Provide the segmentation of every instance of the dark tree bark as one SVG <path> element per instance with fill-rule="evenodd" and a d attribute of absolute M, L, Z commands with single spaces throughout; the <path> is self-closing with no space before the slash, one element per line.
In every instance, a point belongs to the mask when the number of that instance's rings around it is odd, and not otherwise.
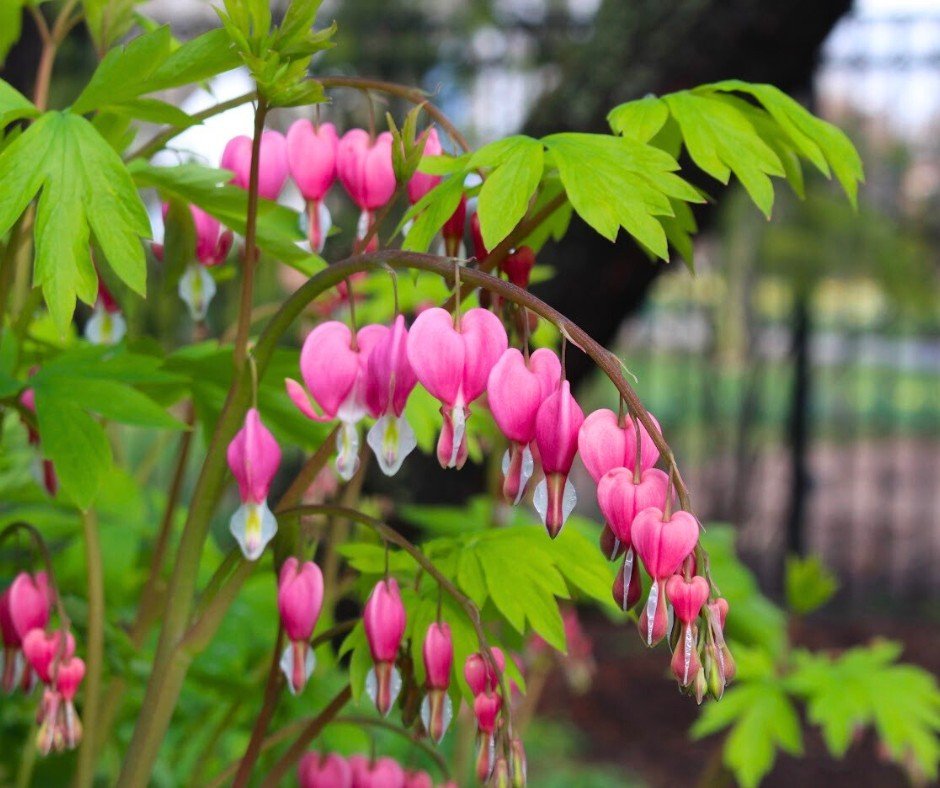
<path fill-rule="evenodd" d="M 560 88 L 538 102 L 525 131 L 536 136 L 558 130 L 607 131 L 606 113 L 619 103 L 651 93 L 660 94 L 726 78 L 771 83 L 796 96 L 808 95 L 820 46 L 835 23 L 851 7 L 851 0 L 798 0 L 786 4 L 763 0 L 604 0 L 589 40 L 562 53 Z M 665 266 L 650 261 L 631 240 L 623 239 L 612 245 L 575 219 L 568 235 L 560 244 L 546 247 L 539 261 L 556 267 L 557 277 L 537 287 L 537 292 L 605 344 L 610 344 L 623 320 L 640 306 L 650 284 Z M 574 381 L 590 371 L 590 362 L 579 353 L 569 355 L 569 375 Z M 696 213 L 701 225 L 707 225 L 712 210 L 705 208 Z M 718 182 L 702 181 L 712 195 L 720 195 Z"/>

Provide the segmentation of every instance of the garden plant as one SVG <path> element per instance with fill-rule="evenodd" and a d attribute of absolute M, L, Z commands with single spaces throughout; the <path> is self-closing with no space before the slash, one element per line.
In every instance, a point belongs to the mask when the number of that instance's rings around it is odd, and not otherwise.
<path fill-rule="evenodd" d="M 4 782 L 46 775 L 46 784 L 265 784 L 413 786 L 470 780 L 501 786 L 526 784 L 525 737 L 514 713 L 526 691 L 525 643 L 564 652 L 571 601 L 595 605 L 636 628 L 693 703 L 718 703 L 736 671 L 724 628 L 755 605 L 729 605 L 677 462 L 657 422 L 635 395 L 624 363 L 530 291 L 540 247 L 563 236 L 573 215 L 613 242 L 622 230 L 648 252 L 652 264 L 679 255 L 693 272 L 694 205 L 709 200 L 704 173 L 718 186 L 736 177 L 762 213 L 770 215 L 777 177 L 801 194 L 806 164 L 837 180 L 853 204 L 863 168 L 848 137 L 772 86 L 727 81 L 622 104 L 609 113 L 611 133 L 514 136 L 473 149 L 432 98 L 413 87 L 318 72 L 318 56 L 342 33 L 317 21 L 318 0 L 293 0 L 277 19 L 262 0 L 224 0 L 217 28 L 184 43 L 137 13 L 133 0 L 12 0 L 0 10 L 0 46 L 12 46 L 27 15 L 41 31 L 42 53 L 31 97 L 0 81 L 0 402 L 3 408 L 2 594 Z M 459 511 L 371 494 L 363 482 L 369 469 L 391 477 L 427 453 L 455 473 L 467 463 L 490 466 L 491 485 Z M 179 164 L 151 161 L 184 130 L 239 104 L 254 108 L 254 134 L 229 140 L 217 168 L 179 153 Z M 65 107 L 48 106 L 57 53 L 72 28 L 85 24 L 99 58 L 92 77 Z M 240 67 L 251 73 L 253 91 L 191 116 L 158 96 Z M 565 376 L 566 356 L 587 353 L 620 394 L 620 409 L 583 413 Z M 760 720 L 783 707 L 784 725 L 794 725 L 789 700 L 748 688 L 723 712 L 706 713 L 698 731 L 718 730 L 755 698 Z M 578 495 L 568 477 L 577 454 L 594 481 L 604 526 L 573 514 Z M 370 127 L 338 129 L 330 118 L 330 95 L 358 91 Z M 262 302 L 257 284 L 276 265 L 299 271 L 297 288 L 276 303 Z M 400 738 L 408 758 L 389 758 L 372 731 Z M 918 727 L 920 762 L 930 771 L 932 732 Z M 398 118 L 375 111 L 387 97 L 414 106 Z M 304 199 L 303 211 L 278 202 L 289 181 Z M 472 757 L 453 743 L 455 727 L 476 736 Z M 774 745 L 757 769 L 738 770 L 742 781 L 755 782 L 772 761 Z M 153 485 L 154 468 L 170 457 L 166 486 Z M 783 748 L 794 749 L 789 727 L 771 731 Z M 168 312 L 174 329 L 169 341 L 154 328 Z M 825 666 L 801 665 L 804 688 Z M 912 741 L 902 736 L 893 755 L 908 758 Z M 148 203 L 164 238 L 153 243 Z M 218 303 L 235 304 L 230 326 Z M 353 205 L 358 222 L 338 221 Z"/>

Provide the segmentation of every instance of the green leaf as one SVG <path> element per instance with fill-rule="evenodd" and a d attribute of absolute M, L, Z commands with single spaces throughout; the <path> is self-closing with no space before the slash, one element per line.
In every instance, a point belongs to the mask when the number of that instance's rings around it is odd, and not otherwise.
<path fill-rule="evenodd" d="M 278 31 L 277 45 L 279 49 L 289 48 L 293 46 L 306 36 L 314 24 L 318 10 L 321 4 L 321 0 L 291 0 Z"/>
<path fill-rule="evenodd" d="M 785 576 L 785 593 L 789 609 L 798 614 L 802 615 L 812 612 L 827 603 L 838 588 L 837 578 L 827 569 L 818 556 L 801 557 L 792 555 L 787 557 Z"/>
<path fill-rule="evenodd" d="M 84 0 L 83 4 L 86 24 L 97 49 L 101 51 L 107 50 L 113 43 L 125 35 L 133 25 L 135 20 L 134 7 L 143 0 Z"/>
<path fill-rule="evenodd" d="M 662 97 L 681 129 L 685 145 L 692 159 L 702 170 L 723 183 L 727 183 L 732 172 L 736 175 L 759 208 L 769 217 L 775 193 L 769 175 L 784 176 L 784 169 L 777 155 L 758 135 L 746 117 L 732 106 L 702 91 L 683 91 Z"/>
<path fill-rule="evenodd" d="M 468 169 L 485 168 L 490 170 L 484 181 L 478 197 L 478 211 L 482 236 L 486 247 L 492 250 L 513 230 L 526 214 L 530 200 L 540 182 L 544 165 L 544 156 L 542 143 L 527 136 L 517 135 L 488 144 L 474 153 L 468 162 Z"/>
<path fill-rule="evenodd" d="M 82 117 L 66 113 L 50 112 L 42 116 L 0 154 L 0 181 L 5 185 L 0 200 L 0 234 L 6 233 L 41 188 L 34 231 L 36 254 L 33 281 L 42 287 L 46 302 L 60 332 L 64 333 L 74 310 L 76 297 L 91 304 L 97 295 L 97 277 L 91 260 L 89 242 L 92 231 L 111 268 L 129 287 L 144 296 L 146 288 L 146 271 L 144 253 L 140 238 L 150 236 L 150 222 L 124 163 L 90 123 Z"/>
<path fill-rule="evenodd" d="M 691 730 L 692 736 L 697 739 L 733 725 L 723 748 L 723 761 L 733 772 L 739 783 L 747 788 L 757 785 L 773 766 L 778 748 L 796 756 L 802 752 L 802 735 L 799 718 L 793 705 L 778 684 L 769 681 L 743 684 L 727 691 L 720 702 L 707 704 Z"/>
<path fill-rule="evenodd" d="M 142 98 L 129 100 L 111 107 L 105 106 L 103 110 L 111 110 L 117 114 L 122 115 L 156 124 L 166 124 L 182 129 L 201 123 L 173 105 L 157 99 Z"/>
<path fill-rule="evenodd" d="M 20 118 L 37 116 L 39 113 L 36 107 L 24 96 L 7 82 L 0 80 L 0 129 Z"/>
<path fill-rule="evenodd" d="M 136 37 L 123 47 L 110 50 L 103 59 L 72 107 L 73 112 L 83 114 L 102 106 L 112 106 L 136 99 L 142 95 L 203 80 L 237 66 L 239 60 L 223 30 L 213 30 L 175 48 L 169 27 L 164 26 Z"/>
<path fill-rule="evenodd" d="M 674 213 L 669 197 L 699 202 L 703 199 L 691 186 L 673 173 L 679 166 L 672 157 L 657 148 L 629 139 L 603 135 L 575 133 L 549 135 L 543 141 L 550 153 L 573 208 L 585 221 L 602 235 L 613 242 L 621 226 L 646 248 L 664 260 L 668 258 L 667 238 L 659 217 L 672 217 Z"/>
<path fill-rule="evenodd" d="M 456 175 L 444 179 L 416 203 L 406 214 L 402 221 L 403 223 L 414 216 L 413 222 L 402 244 L 402 249 L 408 251 L 427 252 L 435 236 L 456 210 L 463 193 L 463 175 Z"/>
<path fill-rule="evenodd" d="M 13 45 L 19 40 L 21 33 L 23 9 L 25 0 L 4 0 L 0 5 L 0 67 L 4 62 L 7 54 Z"/>
<path fill-rule="evenodd" d="M 617 106 L 608 113 L 607 119 L 611 129 L 615 132 L 644 143 L 650 142 L 663 127 L 669 117 L 669 108 L 660 98 L 649 96 L 643 98 L 625 103 Z"/>

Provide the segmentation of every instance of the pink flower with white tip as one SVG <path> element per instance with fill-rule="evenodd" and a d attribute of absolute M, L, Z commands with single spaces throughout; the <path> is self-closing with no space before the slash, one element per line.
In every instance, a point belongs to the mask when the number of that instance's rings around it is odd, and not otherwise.
<path fill-rule="evenodd" d="M 292 178 L 306 201 L 307 235 L 311 251 L 318 253 L 322 251 L 332 223 L 331 215 L 324 202 L 324 197 L 336 179 L 336 167 L 338 136 L 333 124 L 326 123 L 315 126 L 307 119 L 299 119 L 292 124 L 286 135 L 288 164 Z"/>
<path fill-rule="evenodd" d="M 281 461 L 281 451 L 274 436 L 264 425 L 257 408 L 250 408 L 246 414 L 244 424 L 228 446 L 227 455 L 228 464 L 238 484 L 242 504 L 230 518 L 230 530 L 247 560 L 255 560 L 261 556 L 265 547 L 277 532 L 277 522 L 267 503 L 268 491 Z"/>
<path fill-rule="evenodd" d="M 262 132 L 259 151 L 258 184 L 258 193 L 261 198 L 275 201 L 281 193 L 288 176 L 287 141 L 282 133 L 272 130 Z M 233 138 L 227 143 L 221 158 L 220 167 L 233 173 L 232 184 L 245 190 L 249 190 L 252 152 L 252 138 L 242 135 Z"/>
<path fill-rule="evenodd" d="M 442 404 L 441 411 L 444 421 L 437 447 L 438 460 L 443 468 L 461 468 L 467 457 L 466 422 L 470 414 L 470 404 L 485 392 L 491 369 L 509 345 L 504 326 L 494 314 L 482 308 L 471 309 L 455 320 L 446 310 L 435 307 L 426 310 L 417 317 L 409 333 L 407 349 L 408 357 L 420 383 Z"/>
<path fill-rule="evenodd" d="M 565 380 L 557 390 L 547 397 L 540 407 L 536 419 L 536 434 L 535 439 L 545 477 L 535 488 L 534 504 L 550 536 L 555 539 L 574 507 L 577 499 L 575 490 L 568 477 L 573 461 L 578 449 L 578 432 L 584 420 L 583 412 L 571 393 L 569 381 Z"/>
<path fill-rule="evenodd" d="M 322 609 L 324 590 L 322 573 L 317 565 L 309 561 L 301 563 L 292 555 L 286 559 L 281 568 L 279 575 L 277 602 L 282 625 L 290 643 L 283 652 L 280 663 L 292 694 L 298 694 L 305 686 L 315 667 L 315 658 L 309 643 Z"/>
<path fill-rule="evenodd" d="M 487 388 L 488 404 L 497 425 L 511 443 L 502 460 L 502 470 L 504 475 L 503 494 L 507 501 L 518 504 L 524 493 L 526 485 L 534 470 L 534 462 L 529 444 L 535 439 L 537 414 L 542 403 L 558 386 L 561 376 L 561 365 L 554 351 L 545 348 L 537 349 L 527 360 L 516 348 L 508 348 L 490 371 Z"/>
<path fill-rule="evenodd" d="M 72 657 L 75 652 L 75 641 L 71 632 L 66 632 L 63 639 L 63 634 L 60 629 L 50 633 L 38 628 L 29 631 L 23 638 L 22 645 L 23 653 L 27 661 L 39 678 L 45 684 L 52 684 L 59 663 Z"/>
<path fill-rule="evenodd" d="M 401 600 L 398 585 L 394 577 L 378 581 L 366 602 L 363 614 L 364 629 L 374 664 L 367 677 L 366 688 L 376 707 L 383 716 L 388 714 L 401 689 L 401 677 L 395 665 L 406 622 L 404 605 Z"/>
<path fill-rule="evenodd" d="M 689 512 L 678 511 L 667 517 L 660 508 L 650 507 L 638 513 L 631 526 L 631 539 L 635 550 L 653 581 L 647 602 L 638 622 L 639 629 L 646 643 L 651 646 L 659 642 L 665 635 L 668 627 L 664 585 L 667 579 L 677 571 L 684 561 L 693 551 L 698 541 L 699 523 Z"/>
<path fill-rule="evenodd" d="M 674 675 L 682 686 L 688 686 L 697 674 L 700 666 L 696 645 L 697 628 L 693 625 L 711 592 L 707 580 L 699 575 L 687 579 L 680 575 L 672 575 L 666 583 L 666 594 L 673 607 L 675 617 L 682 625 L 680 640 L 674 651 L 671 666 Z"/>
<path fill-rule="evenodd" d="M 427 693 L 421 705 L 421 719 L 430 737 L 437 743 L 441 741 L 453 717 L 453 707 L 448 691 L 453 660 L 453 647 L 450 628 L 446 622 L 432 622 L 428 627 L 423 646 L 423 659 L 426 672 L 426 683 Z"/>
<path fill-rule="evenodd" d="M 648 507 L 664 508 L 669 478 L 660 470 L 652 468 L 638 474 L 626 468 L 615 468 L 602 475 L 597 488 L 597 499 L 602 514 L 615 539 L 609 559 L 615 557 L 621 549 L 625 549 L 623 564 L 617 576 L 619 587 L 615 584 L 614 596 L 623 609 L 627 610 L 638 601 L 639 587 L 638 567 L 631 539 L 631 526 L 637 514 Z"/>
<path fill-rule="evenodd" d="M 353 769 L 349 762 L 339 754 L 333 753 L 322 755 L 316 752 L 308 752 L 299 762 L 297 771 L 298 781 L 301 788 L 353 788 Z"/>
<path fill-rule="evenodd" d="M 369 233 L 373 226 L 375 212 L 386 204 L 395 193 L 396 183 L 392 160 L 392 135 L 388 132 L 381 133 L 373 140 L 367 131 L 360 129 L 353 129 L 346 132 L 338 143 L 336 163 L 338 176 L 345 189 L 361 211 L 357 232 L 357 240 L 362 241 Z M 364 251 L 374 251 L 378 246 L 378 238 L 374 236 Z"/>
<path fill-rule="evenodd" d="M 356 426 L 368 411 L 366 400 L 366 371 L 368 358 L 371 351 L 388 330 L 386 326 L 368 325 L 360 329 L 354 337 L 348 326 L 338 321 L 328 321 L 317 326 L 306 338 L 300 354 L 300 369 L 307 389 L 291 379 L 285 379 L 288 394 L 296 406 L 310 419 L 321 422 L 339 418 L 342 427 L 337 436 L 337 450 L 336 469 L 341 478 L 347 481 L 352 478 L 359 465 L 359 438 Z M 322 409 L 322 414 L 317 412 L 311 404 L 310 397 Z"/>
<path fill-rule="evenodd" d="M 377 420 L 368 433 L 367 440 L 375 455 L 381 470 L 387 475 L 394 475 L 400 468 L 403 461 L 418 446 L 413 429 L 403 414 L 409 396 L 418 381 L 407 357 L 408 334 L 403 316 L 398 315 L 390 328 L 383 327 L 384 333 L 369 353 L 366 366 L 365 397 L 370 415 Z"/>
<path fill-rule="evenodd" d="M 52 737 L 53 744 L 58 741 L 62 741 L 65 749 L 73 749 L 81 743 L 83 732 L 82 724 L 74 706 L 74 698 L 85 675 L 86 666 L 83 660 L 75 655 L 62 661 L 57 670 L 55 682 L 55 689 L 61 700 L 57 714 L 49 720 L 44 720 L 43 725 L 50 725 L 55 731 Z M 40 740 L 44 740 L 42 726 L 39 733 Z"/>

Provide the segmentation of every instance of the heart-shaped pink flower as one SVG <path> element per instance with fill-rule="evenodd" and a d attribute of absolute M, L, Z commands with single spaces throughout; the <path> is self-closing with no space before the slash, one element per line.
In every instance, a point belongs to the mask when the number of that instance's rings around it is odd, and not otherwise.
<path fill-rule="evenodd" d="M 277 200 L 288 176 L 287 142 L 284 135 L 277 131 L 270 130 L 262 132 L 259 153 L 258 195 L 269 200 Z M 232 184 L 246 190 L 249 188 L 252 150 L 252 139 L 242 135 L 229 140 L 223 152 L 220 164 L 222 168 L 233 172 Z"/>
<path fill-rule="evenodd" d="M 48 623 L 52 601 L 52 594 L 45 572 L 39 572 L 35 577 L 25 572 L 21 572 L 16 577 L 6 593 L 10 619 L 20 640 L 32 629 L 44 629 Z"/>
<path fill-rule="evenodd" d="M 698 541 L 699 525 L 695 518 L 687 512 L 681 511 L 674 512 L 669 520 L 665 520 L 663 511 L 655 507 L 649 507 L 639 512 L 632 523 L 631 532 L 632 544 L 651 577 L 656 580 L 664 580 L 677 571 L 683 562 L 693 551 Z"/>
<path fill-rule="evenodd" d="M 60 663 L 56 672 L 56 688 L 66 701 L 73 700 L 84 677 L 86 667 L 84 661 L 76 656 L 71 656 Z"/>
<path fill-rule="evenodd" d="M 534 503 L 550 536 L 555 539 L 576 504 L 576 492 L 568 477 L 578 446 L 579 431 L 584 419 L 583 412 L 570 391 L 570 383 L 566 380 L 542 402 L 537 414 L 535 440 L 545 477 L 535 488 Z"/>
<path fill-rule="evenodd" d="M 634 484 L 634 472 L 622 466 L 609 471 L 602 476 L 597 486 L 597 499 L 601 512 L 617 539 L 628 548 L 631 544 L 631 527 L 637 514 L 648 507 L 662 508 L 665 502 L 668 479 L 667 475 L 659 469 L 651 468 L 642 473 L 639 484 Z"/>
<path fill-rule="evenodd" d="M 698 616 L 710 593 L 709 585 L 706 579 L 700 576 L 694 576 L 688 581 L 681 575 L 674 575 L 669 577 L 666 586 L 666 594 L 673 607 L 675 615 L 679 620 L 690 625 Z"/>
<path fill-rule="evenodd" d="M 305 200 L 310 201 L 321 201 L 329 190 L 336 177 L 336 159 L 339 139 L 334 124 L 324 123 L 315 127 L 309 119 L 303 118 L 293 122 L 286 135 L 286 152 L 290 174 Z"/>
<path fill-rule="evenodd" d="M 353 788 L 353 771 L 348 761 L 339 754 L 333 753 L 322 755 L 316 752 L 308 752 L 299 762 L 297 771 L 298 779 L 301 788 Z"/>
<path fill-rule="evenodd" d="M 60 660 L 64 661 L 72 657 L 75 651 L 75 641 L 70 631 L 66 634 L 64 645 L 62 643 L 62 633 L 60 629 L 47 634 L 43 629 L 32 629 L 23 638 L 22 647 L 25 658 L 44 684 L 51 684 L 55 663 Z"/>
<path fill-rule="evenodd" d="M 636 463 L 636 428 L 632 419 L 625 416 L 624 427 L 620 426 L 617 415 L 609 409 L 600 409 L 591 413 L 584 421 L 579 436 L 579 452 L 586 468 L 596 483 L 608 471 L 614 468 L 623 467 L 633 470 Z M 641 426 L 641 471 L 653 467 L 659 458 L 659 453 L 646 430 Z M 655 426 L 659 427 L 658 422 L 651 416 Z"/>

